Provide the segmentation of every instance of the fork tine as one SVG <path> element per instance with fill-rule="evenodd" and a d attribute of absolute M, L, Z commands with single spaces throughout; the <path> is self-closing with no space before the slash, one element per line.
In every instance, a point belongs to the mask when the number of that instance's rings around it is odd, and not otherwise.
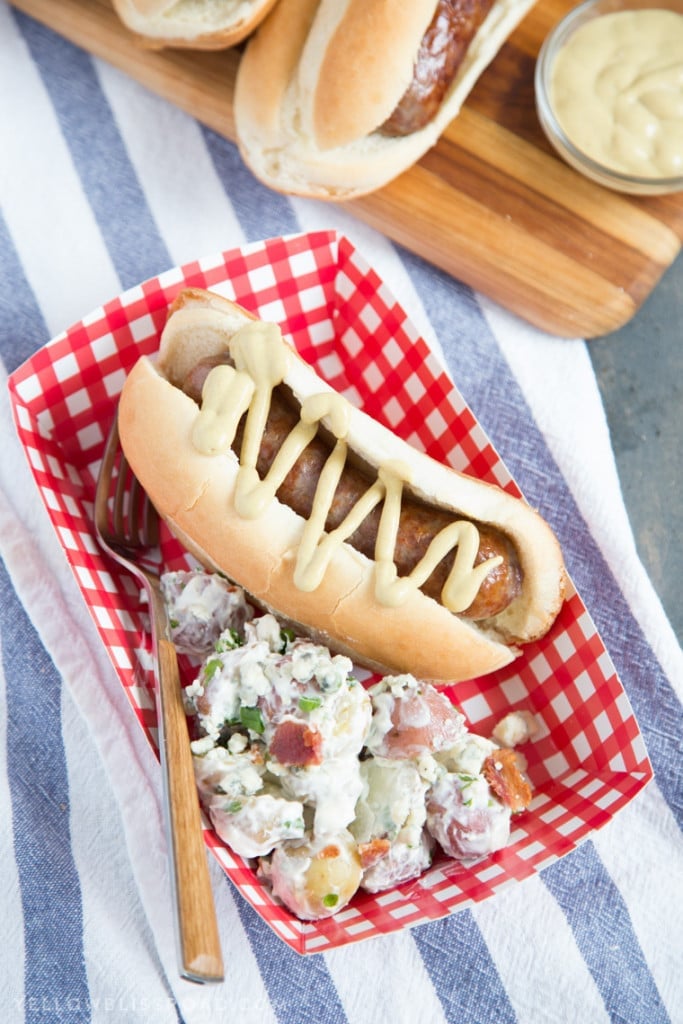
<path fill-rule="evenodd" d="M 110 519 L 111 495 L 110 497 L 111 483 L 114 473 L 114 467 L 119 449 L 119 442 L 117 422 L 117 416 L 115 416 L 108 435 L 98 476 L 95 499 L 95 523 L 100 535 L 105 538 L 111 536 Z"/>
<path fill-rule="evenodd" d="M 145 498 L 143 512 L 143 529 L 146 542 L 155 547 L 159 542 L 159 517 L 156 509 L 146 493 Z"/>
<path fill-rule="evenodd" d="M 151 504 L 120 447 L 117 421 L 117 417 L 112 424 L 103 459 L 98 486 L 98 500 L 107 502 L 108 519 L 109 513 L 113 534 L 118 538 L 126 538 L 126 543 L 131 547 L 138 547 L 147 543 L 156 544 L 154 525 L 155 512 L 150 508 Z M 100 482 L 103 490 L 106 483 L 106 495 L 100 492 Z M 115 484 L 112 496 L 110 485 L 113 481 Z"/>
<path fill-rule="evenodd" d="M 121 474 L 125 485 L 129 481 L 128 498 L 128 532 L 131 544 L 137 546 L 145 542 L 144 527 L 142 527 L 140 511 L 141 507 L 146 500 L 146 496 L 142 490 L 138 480 L 130 469 L 127 461 L 122 454 L 121 467 Z"/>
<path fill-rule="evenodd" d="M 118 523 L 114 522 L 117 532 L 121 533 L 124 527 L 124 519 L 127 514 L 127 527 L 125 531 L 131 546 L 146 546 L 157 547 L 159 537 L 158 514 L 149 497 L 132 471 L 126 458 L 122 452 L 116 494 L 116 508 Z"/>
<path fill-rule="evenodd" d="M 159 548 L 159 517 L 154 505 L 131 468 L 121 448 L 118 430 L 118 416 L 112 423 L 105 447 L 97 483 L 95 506 L 95 523 L 101 537 L 121 554 L 125 548 L 132 555 L 134 548 Z M 159 571 L 154 556 L 148 563 Z"/>
<path fill-rule="evenodd" d="M 121 453 L 119 461 L 113 500 L 112 513 L 113 530 L 118 537 L 125 536 L 128 543 L 132 543 L 137 540 L 131 536 L 130 525 L 134 522 L 131 516 L 127 514 L 127 492 L 129 477 L 124 455 Z"/>

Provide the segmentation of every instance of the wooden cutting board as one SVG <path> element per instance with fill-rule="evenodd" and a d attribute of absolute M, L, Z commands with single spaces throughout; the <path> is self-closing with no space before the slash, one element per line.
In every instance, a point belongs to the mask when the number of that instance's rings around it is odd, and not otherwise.
<path fill-rule="evenodd" d="M 541 328 L 559 336 L 591 338 L 619 328 L 633 316 L 675 258 L 683 240 L 683 194 L 643 199 L 621 196 L 585 180 L 556 157 L 544 137 L 535 113 L 533 79 L 536 55 L 549 29 L 573 4 L 572 0 L 540 0 L 480 79 L 462 111 L 437 144 L 419 163 L 380 191 L 347 204 L 354 214 L 397 242 Z M 239 52 L 147 51 L 136 44 L 114 13 L 109 0 L 12 0 L 14 5 L 94 55 L 107 61 L 233 141 L 232 94 Z"/>

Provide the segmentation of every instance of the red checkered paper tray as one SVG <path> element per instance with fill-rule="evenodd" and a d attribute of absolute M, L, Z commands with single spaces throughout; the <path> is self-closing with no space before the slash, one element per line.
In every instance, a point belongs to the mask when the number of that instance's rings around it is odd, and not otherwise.
<path fill-rule="evenodd" d="M 435 458 L 520 494 L 468 407 L 397 301 L 346 238 L 329 231 L 268 240 L 174 269 L 123 294 L 55 338 L 10 377 L 9 386 L 16 427 L 48 514 L 140 725 L 156 751 L 156 721 L 147 615 L 136 583 L 98 551 L 92 520 L 95 483 L 105 439 L 125 376 L 140 355 L 155 352 L 171 301 L 182 287 L 203 287 L 224 294 L 267 320 L 277 322 L 319 374 L 354 403 Z M 508 848 L 469 866 L 439 856 L 420 878 L 379 894 L 359 894 L 334 919 L 302 923 L 270 896 L 251 864 L 232 854 L 204 820 L 205 841 L 239 891 L 287 944 L 300 953 L 316 952 L 434 920 L 494 895 L 503 886 L 530 876 L 573 849 L 635 796 L 653 776 L 642 737 L 613 665 L 579 596 L 572 588 L 552 631 L 503 671 L 458 685 L 447 692 L 464 713 L 472 730 L 487 736 L 501 716 L 516 708 L 533 711 L 540 727 L 536 737 L 523 748 L 535 794 L 530 809 L 515 817 Z M 167 569 L 191 564 L 175 540 L 164 535 L 160 552 Z"/>

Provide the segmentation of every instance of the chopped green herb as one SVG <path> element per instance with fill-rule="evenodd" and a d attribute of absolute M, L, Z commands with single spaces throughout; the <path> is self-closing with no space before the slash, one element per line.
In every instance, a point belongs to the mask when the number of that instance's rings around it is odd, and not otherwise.
<path fill-rule="evenodd" d="M 208 681 L 222 668 L 222 660 L 215 658 L 208 661 L 205 667 L 204 672 L 205 679 Z"/>
<path fill-rule="evenodd" d="M 473 783 L 477 781 L 477 777 L 463 773 L 457 773 L 458 778 L 463 782 L 467 784 Z"/>
<path fill-rule="evenodd" d="M 235 649 L 243 645 L 243 641 L 238 632 L 233 629 L 227 629 L 218 639 L 215 644 L 215 650 L 220 653 Z"/>
<path fill-rule="evenodd" d="M 284 827 L 288 829 L 304 829 L 304 823 L 303 818 L 297 818 L 299 819 L 289 820 L 283 822 Z"/>
<path fill-rule="evenodd" d="M 179 621 L 176 619 L 170 619 L 169 626 L 170 624 L 171 629 L 177 629 L 179 625 Z"/>
<path fill-rule="evenodd" d="M 288 628 L 282 628 L 280 631 L 281 644 L 280 653 L 285 653 L 287 648 L 288 644 L 294 642 L 296 635 L 292 629 Z"/>
<path fill-rule="evenodd" d="M 243 726 L 250 730 L 259 734 L 263 733 L 265 728 L 261 712 L 258 707 L 240 707 L 240 721 Z"/>
<path fill-rule="evenodd" d="M 239 812 L 242 808 L 242 803 L 238 800 L 234 800 L 227 806 L 228 813 L 235 814 Z"/>
<path fill-rule="evenodd" d="M 322 700 L 318 697 L 310 697 L 302 696 L 299 700 L 298 705 L 301 711 L 311 712 L 321 706 Z"/>
<path fill-rule="evenodd" d="M 322 901 L 323 905 L 327 908 L 331 908 L 336 906 L 339 900 L 339 896 L 333 893 L 329 893 L 324 896 Z"/>

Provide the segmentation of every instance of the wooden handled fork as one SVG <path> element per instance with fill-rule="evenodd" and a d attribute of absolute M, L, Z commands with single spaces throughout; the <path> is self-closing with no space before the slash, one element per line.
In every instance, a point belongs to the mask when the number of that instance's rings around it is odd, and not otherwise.
<path fill-rule="evenodd" d="M 158 542 L 158 515 L 127 463 L 119 443 L 118 420 L 115 416 L 107 442 L 97 482 L 95 505 L 95 528 L 100 545 L 105 552 L 132 573 L 145 589 L 149 601 L 156 671 L 160 758 L 162 770 L 165 815 L 172 870 L 173 895 L 176 911 L 178 957 L 181 975 L 198 983 L 223 981 L 223 963 L 206 853 L 202 835 L 199 806 L 175 648 L 168 637 L 167 616 L 153 555 Z"/>

